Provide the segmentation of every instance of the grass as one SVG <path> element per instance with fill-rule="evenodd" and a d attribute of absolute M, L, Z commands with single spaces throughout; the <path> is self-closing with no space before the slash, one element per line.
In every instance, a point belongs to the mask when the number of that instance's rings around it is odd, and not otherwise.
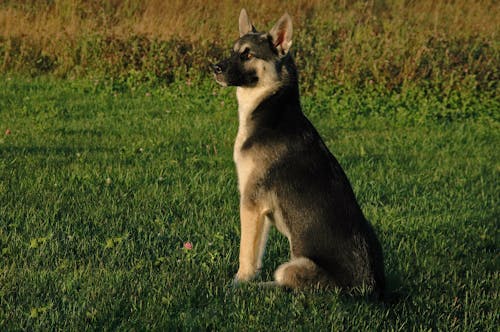
<path fill-rule="evenodd" d="M 499 222 L 500 124 L 498 18 L 500 7 L 496 1 L 306 1 L 272 2 L 120 0 L 110 2 L 70 0 L 46 1 L 7 1 L 0 3 L 0 330 L 269 330 L 443 330 L 496 331 L 499 324 Z M 288 292 L 280 289 L 259 289 L 250 284 L 236 289 L 229 285 L 237 268 L 239 233 L 238 198 L 231 150 L 237 126 L 235 91 L 222 89 L 208 79 L 207 64 L 221 58 L 237 35 L 237 18 L 240 7 L 246 7 L 258 28 L 266 29 L 286 10 L 294 18 L 294 52 L 301 75 L 304 109 L 347 172 L 364 212 L 374 225 L 384 248 L 389 289 L 394 295 L 391 303 L 380 303 L 331 291 Z M 288 243 L 273 230 L 261 278 L 269 281 L 275 268 L 288 259 Z"/>
<path fill-rule="evenodd" d="M 462 95 L 454 101 L 418 92 L 386 94 L 375 91 L 323 90 L 302 100 L 305 110 L 345 169 L 365 213 L 374 225 L 384 248 L 389 288 L 396 295 L 393 303 L 375 303 L 362 297 L 352 297 L 331 291 L 289 292 L 279 289 L 259 289 L 251 285 L 235 289 L 229 285 L 237 267 L 239 232 L 236 178 L 232 157 L 232 146 L 237 127 L 235 90 L 218 88 L 211 80 L 177 81 L 171 85 L 116 84 L 86 79 L 68 80 L 3 76 L 0 85 L 0 330 L 84 330 L 88 329 L 155 330 L 269 330 L 443 330 L 496 331 L 499 324 L 499 174 L 500 170 L 498 100 L 480 95 Z M 285 237 L 272 231 L 261 280 L 269 280 L 275 267 L 289 258 Z M 447 117 L 448 112 L 467 115 L 462 117 Z M 192 250 L 183 249 L 184 242 L 192 242 Z"/>

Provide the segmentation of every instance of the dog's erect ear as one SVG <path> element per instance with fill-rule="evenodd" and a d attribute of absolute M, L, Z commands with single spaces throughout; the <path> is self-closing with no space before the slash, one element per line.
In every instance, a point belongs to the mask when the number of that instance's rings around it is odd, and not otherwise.
<path fill-rule="evenodd" d="M 251 32 L 256 32 L 255 28 L 252 24 L 245 9 L 243 8 L 240 13 L 239 20 L 239 29 L 240 37 L 247 34 Z"/>
<path fill-rule="evenodd" d="M 285 13 L 274 26 L 269 32 L 272 38 L 275 47 L 277 48 L 281 56 L 287 54 L 292 44 L 292 34 L 293 30 L 291 18 L 289 14 Z"/>

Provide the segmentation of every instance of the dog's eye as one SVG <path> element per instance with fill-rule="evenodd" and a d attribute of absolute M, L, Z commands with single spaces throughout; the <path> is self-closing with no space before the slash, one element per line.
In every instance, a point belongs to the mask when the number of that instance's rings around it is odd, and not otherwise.
<path fill-rule="evenodd" d="M 248 60 L 252 58 L 253 58 L 254 55 L 251 52 L 250 54 L 250 50 L 251 49 L 247 48 L 240 54 L 241 59 L 244 60 Z"/>

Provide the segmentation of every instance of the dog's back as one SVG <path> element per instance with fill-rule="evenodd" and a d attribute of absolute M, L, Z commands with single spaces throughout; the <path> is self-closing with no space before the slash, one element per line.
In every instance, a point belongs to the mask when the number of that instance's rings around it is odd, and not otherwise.
<path fill-rule="evenodd" d="M 361 211 L 346 175 L 335 158 L 329 151 L 316 130 L 304 115 L 300 105 L 296 67 L 288 51 L 291 44 L 291 19 L 285 14 L 268 34 L 256 33 L 244 9 L 240 16 L 240 38 L 235 45 L 232 57 L 220 63 L 216 69 L 216 78 L 222 84 L 238 86 L 237 91 L 240 124 L 234 152 L 239 179 L 241 224 L 240 268 L 236 277 L 237 281 L 250 280 L 260 268 L 269 226 L 273 224 L 290 240 L 291 260 L 278 268 L 275 277 L 277 284 L 294 288 L 314 285 L 350 288 L 365 285 L 380 293 L 385 287 L 382 250 L 373 230 Z"/>

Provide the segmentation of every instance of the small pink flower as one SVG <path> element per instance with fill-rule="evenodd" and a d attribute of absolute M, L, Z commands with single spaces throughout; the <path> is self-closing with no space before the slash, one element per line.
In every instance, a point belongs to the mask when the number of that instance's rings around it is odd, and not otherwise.
<path fill-rule="evenodd" d="M 191 250 L 193 248 L 193 244 L 192 243 L 188 241 L 189 242 L 185 242 L 183 246 L 183 248 L 187 250 Z"/>
<path fill-rule="evenodd" d="M 6 129 L 5 134 L 6 135 L 11 135 L 11 130 L 10 129 Z"/>

